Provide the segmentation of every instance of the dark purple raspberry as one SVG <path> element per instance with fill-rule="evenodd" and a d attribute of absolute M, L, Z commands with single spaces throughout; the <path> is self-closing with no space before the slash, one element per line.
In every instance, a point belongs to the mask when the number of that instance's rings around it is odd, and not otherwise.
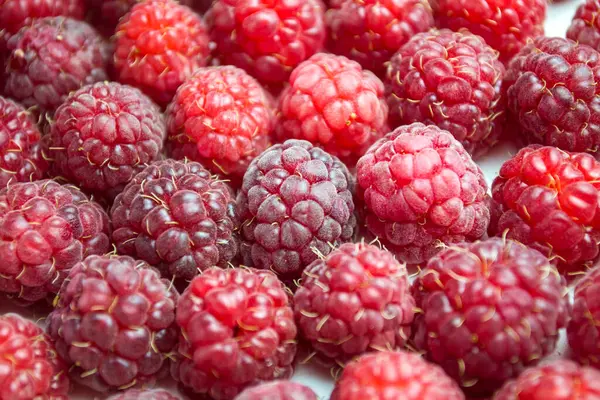
<path fill-rule="evenodd" d="M 567 331 L 569 344 L 574 356 L 580 363 L 590 365 L 596 368 L 600 368 L 600 267 L 595 267 L 586 274 L 575 286 L 574 295 L 573 307 L 570 320 Z"/>
<path fill-rule="evenodd" d="M 180 400 L 180 397 L 175 395 L 167 390 L 159 389 L 130 389 L 128 391 L 111 396 L 108 400 Z"/>
<path fill-rule="evenodd" d="M 289 381 L 281 380 L 279 381 L 265 383 L 245 390 L 237 396 L 234 400 L 319 400 L 313 390 L 308 387 L 301 384 Z"/>
<path fill-rule="evenodd" d="M 600 0 L 587 0 L 578 7 L 571 24 L 567 32 L 566 37 L 581 44 L 590 46 L 597 50 L 600 50 L 600 20 L 598 17 L 600 10 Z"/>

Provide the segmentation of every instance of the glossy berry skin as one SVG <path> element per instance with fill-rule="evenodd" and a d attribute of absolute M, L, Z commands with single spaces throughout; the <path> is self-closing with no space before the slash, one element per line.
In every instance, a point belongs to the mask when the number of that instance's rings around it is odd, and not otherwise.
<path fill-rule="evenodd" d="M 235 400 L 319 400 L 313 390 L 306 386 L 295 382 L 283 380 L 277 380 L 279 381 L 270 382 L 246 389 L 235 398 Z"/>
<path fill-rule="evenodd" d="M 283 285 L 271 271 L 243 268 L 231 268 L 227 269 L 211 268 L 192 280 L 182 296 L 177 308 L 177 322 L 182 331 L 179 352 L 178 364 L 172 370 L 174 377 L 198 397 L 203 395 L 215 400 L 231 400 L 246 387 L 263 381 L 290 378 L 293 368 L 292 362 L 296 353 L 296 326 L 288 295 Z"/>
<path fill-rule="evenodd" d="M 62 359 L 58 356 L 50 339 L 38 325 L 16 314 L 8 313 L 0 316 L 0 371 L 0 400 L 68 400 L 69 382 L 65 364 Z"/>
<path fill-rule="evenodd" d="M 597 50 L 600 50 L 600 27 L 599 22 L 597 19 L 598 12 L 600 11 L 600 0 L 587 0 L 578 7 L 569 29 L 568 29 L 566 37 L 580 44 L 587 45 Z"/>
<path fill-rule="evenodd" d="M 427 0 L 392 0 L 380 1 L 370 0 L 358 2 L 351 0 L 331 0 L 325 18 L 329 34 L 328 39 L 328 48 L 334 53 L 343 55 L 360 63 L 364 69 L 368 69 L 380 76 L 384 76 L 387 68 L 385 64 L 398 49 L 417 33 L 429 30 L 434 24 L 431 8 Z"/>
<path fill-rule="evenodd" d="M 600 334 L 600 303 L 600 268 L 593 268 L 579 281 L 575 287 L 572 312 L 567 331 L 569 344 L 574 358 L 582 364 L 590 365 L 596 368 L 600 367 L 600 346 L 598 345 Z"/>
<path fill-rule="evenodd" d="M 502 131 L 505 114 L 505 102 L 501 100 L 501 86 L 505 70 L 496 52 L 479 37 L 466 32 L 460 33 L 444 29 L 431 31 L 416 35 L 397 52 L 391 60 L 386 79 L 386 97 L 390 110 L 390 121 L 393 126 L 399 126 L 417 122 L 434 125 L 450 132 L 465 148 L 472 156 L 480 156 L 496 144 Z"/>
<path fill-rule="evenodd" d="M 426 353 L 427 358 L 438 364 L 469 393 L 475 395 L 489 395 L 507 380 L 516 377 L 526 366 L 534 364 L 555 349 L 559 329 L 566 326 L 569 311 L 565 283 L 548 259 L 538 252 L 514 241 L 497 238 L 455 245 L 444 250 L 430 260 L 414 285 L 414 293 L 417 305 L 422 311 L 415 320 L 415 344 Z"/>
<path fill-rule="evenodd" d="M 213 176 L 198 163 L 168 160 L 154 162 L 136 176 L 116 198 L 111 211 L 113 230 L 112 238 L 119 254 L 125 254 L 146 261 L 160 271 L 163 276 L 189 280 L 202 271 L 212 266 L 224 266 L 236 256 L 238 247 L 237 239 L 234 232 L 237 226 L 233 194 L 227 185 Z"/>
<path fill-rule="evenodd" d="M 375 246 L 361 243 L 348 243 L 342 245 L 322 260 L 316 260 L 305 269 L 301 283 L 294 296 L 294 309 L 297 323 L 304 337 L 321 356 L 343 363 L 356 356 L 368 351 L 383 351 L 401 348 L 410 336 L 410 329 L 414 316 L 415 301 L 410 293 L 406 267 L 395 260 L 392 254 Z"/>
<path fill-rule="evenodd" d="M 201 68 L 181 86 L 167 110 L 170 152 L 174 157 L 180 159 L 185 158 L 200 162 L 214 173 L 218 174 L 231 181 L 238 187 L 252 159 L 262 152 L 268 145 L 271 131 L 274 124 L 274 115 L 268 95 L 256 80 L 241 69 L 231 66 Z"/>
<path fill-rule="evenodd" d="M 41 134 L 32 115 L 25 108 L 11 100 L 0 96 L 0 187 L 4 188 L 10 183 L 32 181 L 42 179 L 46 173 L 48 166 L 42 155 L 42 149 L 40 144 Z"/>
<path fill-rule="evenodd" d="M 289 85 L 279 98 L 278 121 L 275 133 L 280 141 L 290 138 L 307 140 L 317 145 L 351 165 L 366 151 L 369 146 L 388 131 L 387 125 L 388 109 L 384 96 L 384 85 L 372 72 L 362 69 L 359 64 L 342 56 L 319 53 L 304 62 L 295 69 L 290 78 Z"/>
<path fill-rule="evenodd" d="M 486 185 L 483 174 L 460 143 L 447 132 L 435 126 L 426 126 L 420 123 L 400 127 L 374 144 L 357 164 L 358 195 L 363 205 L 363 212 L 367 230 L 379 239 L 386 248 L 396 254 L 399 260 L 411 264 L 422 264 L 439 251 L 441 242 L 446 244 L 479 239 L 485 235 L 490 219 Z"/>
<path fill-rule="evenodd" d="M 179 400 L 181 398 L 166 390 L 160 389 L 131 389 L 117 394 L 116 394 L 108 398 L 108 400 Z"/>
<path fill-rule="evenodd" d="M 14 99 L 27 108 L 34 107 L 37 113 L 51 115 L 58 106 L 63 103 L 70 93 L 85 85 L 100 81 L 108 80 L 107 70 L 109 58 L 109 48 L 100 35 L 87 23 L 64 17 L 48 17 L 34 21 L 30 27 L 24 28 L 7 42 L 10 54 L 6 63 L 6 69 L 4 94 Z"/>
<path fill-rule="evenodd" d="M 175 323 L 175 310 L 178 294 L 167 279 L 160 279 L 160 274 L 146 263 L 127 256 L 90 256 L 73 268 L 58 294 L 55 309 L 47 318 L 49 336 L 56 342 L 57 351 L 71 367 L 70 372 L 73 379 L 86 386 L 100 392 L 116 389 L 124 390 L 137 385 L 150 385 L 168 370 L 178 343 L 178 333 Z"/>
<path fill-rule="evenodd" d="M 528 41 L 544 34 L 544 21 L 546 16 L 547 0 L 433 0 L 432 5 L 436 19 L 437 26 L 455 31 L 465 29 L 476 35 L 480 36 L 492 47 L 500 53 L 500 60 L 505 63 L 511 60 Z"/>
<path fill-rule="evenodd" d="M 240 252 L 244 264 L 263 269 L 270 269 L 280 275 L 282 279 L 300 278 L 303 268 L 318 258 L 317 253 L 327 255 L 333 247 L 352 239 L 356 223 L 352 194 L 354 183 L 346 167 L 336 158 L 305 141 L 289 140 L 281 144 L 272 146 L 252 161 L 244 177 L 243 183 L 237 197 L 237 208 L 242 222 L 240 232 L 242 241 Z"/>
<path fill-rule="evenodd" d="M 494 395 L 493 400 L 592 400 L 600 398 L 600 387 L 598 383 L 600 379 L 600 371 L 591 367 L 581 366 L 569 360 L 556 360 L 537 367 L 527 369 L 516 379 L 508 382 Z"/>
<path fill-rule="evenodd" d="M 393 399 L 414 400 L 465 400 L 464 395 L 454 381 L 448 377 L 440 367 L 426 361 L 419 355 L 402 351 L 396 352 L 386 351 L 367 354 L 348 364 L 344 370 L 340 379 L 336 384 L 331 400 Z"/>
<path fill-rule="evenodd" d="M 324 21 L 324 5 L 318 0 L 216 0 L 206 15 L 212 39 L 216 45 L 215 53 L 222 65 L 234 65 L 245 70 L 264 84 L 276 88 L 282 85 L 296 66 L 323 48 L 325 43 L 326 31 Z"/>

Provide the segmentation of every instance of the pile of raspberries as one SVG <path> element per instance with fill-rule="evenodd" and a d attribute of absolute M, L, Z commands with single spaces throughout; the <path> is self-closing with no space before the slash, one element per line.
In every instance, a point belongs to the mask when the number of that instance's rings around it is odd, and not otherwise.
<path fill-rule="evenodd" d="M 333 400 L 600 400 L 600 0 L 581 1 L 566 37 L 544 37 L 545 15 L 555 6 L 541 0 L 0 0 L 0 297 L 10 313 L 0 314 L 0 400 L 107 398 L 113 400 L 317 400 L 326 395 Z M 336 380 L 331 394 L 293 373 L 302 362 L 328 367 Z M 478 162 L 498 155 L 497 144 L 511 142 L 516 149 L 494 176 L 485 176 Z M 568 344 L 569 352 L 556 357 L 559 340 Z"/>

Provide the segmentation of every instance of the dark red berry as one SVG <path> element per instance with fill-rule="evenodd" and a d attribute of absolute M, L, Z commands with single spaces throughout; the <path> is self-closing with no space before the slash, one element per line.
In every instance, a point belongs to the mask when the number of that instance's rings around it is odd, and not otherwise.
<path fill-rule="evenodd" d="M 236 397 L 235 400 L 319 400 L 313 390 L 306 386 L 298 383 L 283 380 L 273 382 L 265 383 L 245 390 Z"/>
<path fill-rule="evenodd" d="M 131 389 L 124 392 L 113 395 L 107 400 L 180 400 L 180 397 L 175 395 L 167 390 L 161 389 Z"/>
<path fill-rule="evenodd" d="M 567 331 L 569 344 L 573 355 L 581 364 L 588 364 L 596 368 L 600 367 L 600 348 L 598 344 L 600 340 L 600 268 L 596 267 L 588 272 L 575 286 L 574 293 L 573 307 Z"/>
<path fill-rule="evenodd" d="M 581 44 L 588 45 L 599 51 L 600 49 L 600 20 L 597 18 L 600 11 L 600 0 L 587 0 L 578 7 L 567 33 L 566 37 L 575 41 Z"/>

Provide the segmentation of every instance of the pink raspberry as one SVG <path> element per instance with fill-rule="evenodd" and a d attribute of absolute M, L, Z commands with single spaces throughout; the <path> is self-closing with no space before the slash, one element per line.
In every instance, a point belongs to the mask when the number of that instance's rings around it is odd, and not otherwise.
<path fill-rule="evenodd" d="M 313 390 L 308 387 L 298 383 L 282 380 L 278 380 L 278 381 L 266 383 L 246 389 L 235 398 L 235 400 L 318 400 L 316 395 Z"/>
<path fill-rule="evenodd" d="M 598 14 L 600 11 L 600 0 L 587 0 L 578 7 L 567 33 L 566 37 L 580 44 L 588 45 L 597 50 L 600 50 L 600 21 L 598 18 Z"/>
<path fill-rule="evenodd" d="M 567 332 L 569 344 L 574 357 L 582 364 L 588 364 L 596 368 L 600 368 L 600 349 L 598 345 L 600 337 L 600 267 L 595 267 L 588 272 L 577 284 L 575 287 L 572 313 Z"/>
<path fill-rule="evenodd" d="M 131 389 L 126 391 L 112 396 L 107 399 L 110 400 L 180 400 L 180 397 L 175 395 L 168 391 L 161 389 Z"/>

